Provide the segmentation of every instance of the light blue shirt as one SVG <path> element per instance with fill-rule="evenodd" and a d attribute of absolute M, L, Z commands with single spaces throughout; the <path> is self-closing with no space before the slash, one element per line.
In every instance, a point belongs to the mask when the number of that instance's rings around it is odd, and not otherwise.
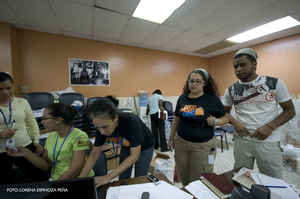
<path fill-rule="evenodd" d="M 149 104 L 150 112 L 149 110 L 150 115 L 159 112 L 159 100 L 164 100 L 163 96 L 158 94 L 153 94 L 153 95 L 149 97 Z"/>

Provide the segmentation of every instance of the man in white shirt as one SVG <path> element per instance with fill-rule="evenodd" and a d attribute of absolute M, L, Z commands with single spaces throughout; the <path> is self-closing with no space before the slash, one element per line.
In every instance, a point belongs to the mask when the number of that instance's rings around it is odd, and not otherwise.
<path fill-rule="evenodd" d="M 164 112 L 163 103 L 164 98 L 163 98 L 161 90 L 157 89 L 156 89 L 149 98 L 149 102 L 147 106 L 147 110 L 146 112 L 147 116 L 150 112 L 151 122 L 151 129 L 155 139 L 155 143 L 154 148 L 157 149 L 160 147 L 162 152 L 168 151 L 167 146 L 165 132 L 165 123 L 163 119 L 159 117 L 159 113 L 160 111 Z"/>
<path fill-rule="evenodd" d="M 280 138 L 281 130 L 280 126 L 287 122 L 295 116 L 295 109 L 287 88 L 283 82 L 277 78 L 266 76 L 261 76 L 256 73 L 257 59 L 257 54 L 252 48 L 244 48 L 235 53 L 233 62 L 235 74 L 239 80 L 227 88 L 223 101 L 226 110 L 230 112 L 231 107 L 234 106 L 234 114 L 228 115 L 231 124 L 235 127 L 237 134 L 234 143 L 234 150 L 235 168 L 245 167 L 253 169 L 255 159 L 260 172 L 273 177 L 282 178 L 282 151 L 280 147 Z M 280 106 L 283 110 L 280 114 Z"/>

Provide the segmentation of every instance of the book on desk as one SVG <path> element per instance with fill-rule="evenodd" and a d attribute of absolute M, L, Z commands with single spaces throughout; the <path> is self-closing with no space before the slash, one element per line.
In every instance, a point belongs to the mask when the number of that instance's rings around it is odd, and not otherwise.
<path fill-rule="evenodd" d="M 208 173 L 210 174 L 203 174 L 200 178 L 199 180 L 192 182 L 187 186 L 185 188 L 196 197 L 199 198 L 204 198 L 221 199 L 225 199 L 230 198 L 232 190 L 233 190 L 234 186 L 233 184 L 228 178 L 225 174 L 219 175 L 212 173 Z"/>

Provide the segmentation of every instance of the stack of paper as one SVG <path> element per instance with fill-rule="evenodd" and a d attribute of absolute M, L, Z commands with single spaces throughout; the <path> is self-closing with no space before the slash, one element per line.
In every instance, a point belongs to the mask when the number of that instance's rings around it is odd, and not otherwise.
<path fill-rule="evenodd" d="M 127 185 L 115 187 L 111 187 L 108 189 L 106 199 L 140 199 L 143 192 L 149 192 L 150 194 L 150 199 L 160 199 L 164 198 L 181 199 L 191 199 L 194 197 L 193 196 L 168 183 L 164 181 L 160 181 L 159 185 L 154 185 L 154 183 L 150 183 L 131 185 Z"/>
<path fill-rule="evenodd" d="M 199 180 L 195 181 L 194 181 L 185 187 L 188 191 L 196 197 L 200 199 L 219 199 L 208 187 Z"/>

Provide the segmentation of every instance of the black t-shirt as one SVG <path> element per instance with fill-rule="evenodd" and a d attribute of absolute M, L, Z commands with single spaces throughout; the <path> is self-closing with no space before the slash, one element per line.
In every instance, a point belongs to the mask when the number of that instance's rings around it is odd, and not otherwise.
<path fill-rule="evenodd" d="M 140 145 L 141 145 L 141 149 L 142 151 L 149 148 L 153 146 L 153 137 L 151 132 L 147 126 L 144 123 L 138 116 L 131 113 L 121 112 L 117 114 L 119 115 L 118 126 L 112 134 L 111 136 L 106 136 L 99 133 L 96 134 L 96 139 L 94 145 L 95 146 L 100 146 L 104 144 L 107 138 L 109 142 L 120 144 L 123 147 L 136 147 Z"/>
<path fill-rule="evenodd" d="M 207 123 L 207 118 L 211 115 L 217 118 L 219 118 L 225 115 L 224 107 L 220 100 L 217 96 L 207 95 L 205 94 L 197 98 L 193 99 L 184 94 L 179 97 L 176 107 L 175 115 L 180 118 L 177 128 L 178 135 L 184 139 L 188 141 L 195 142 L 206 142 L 211 139 L 214 135 L 213 127 L 209 126 Z"/>

